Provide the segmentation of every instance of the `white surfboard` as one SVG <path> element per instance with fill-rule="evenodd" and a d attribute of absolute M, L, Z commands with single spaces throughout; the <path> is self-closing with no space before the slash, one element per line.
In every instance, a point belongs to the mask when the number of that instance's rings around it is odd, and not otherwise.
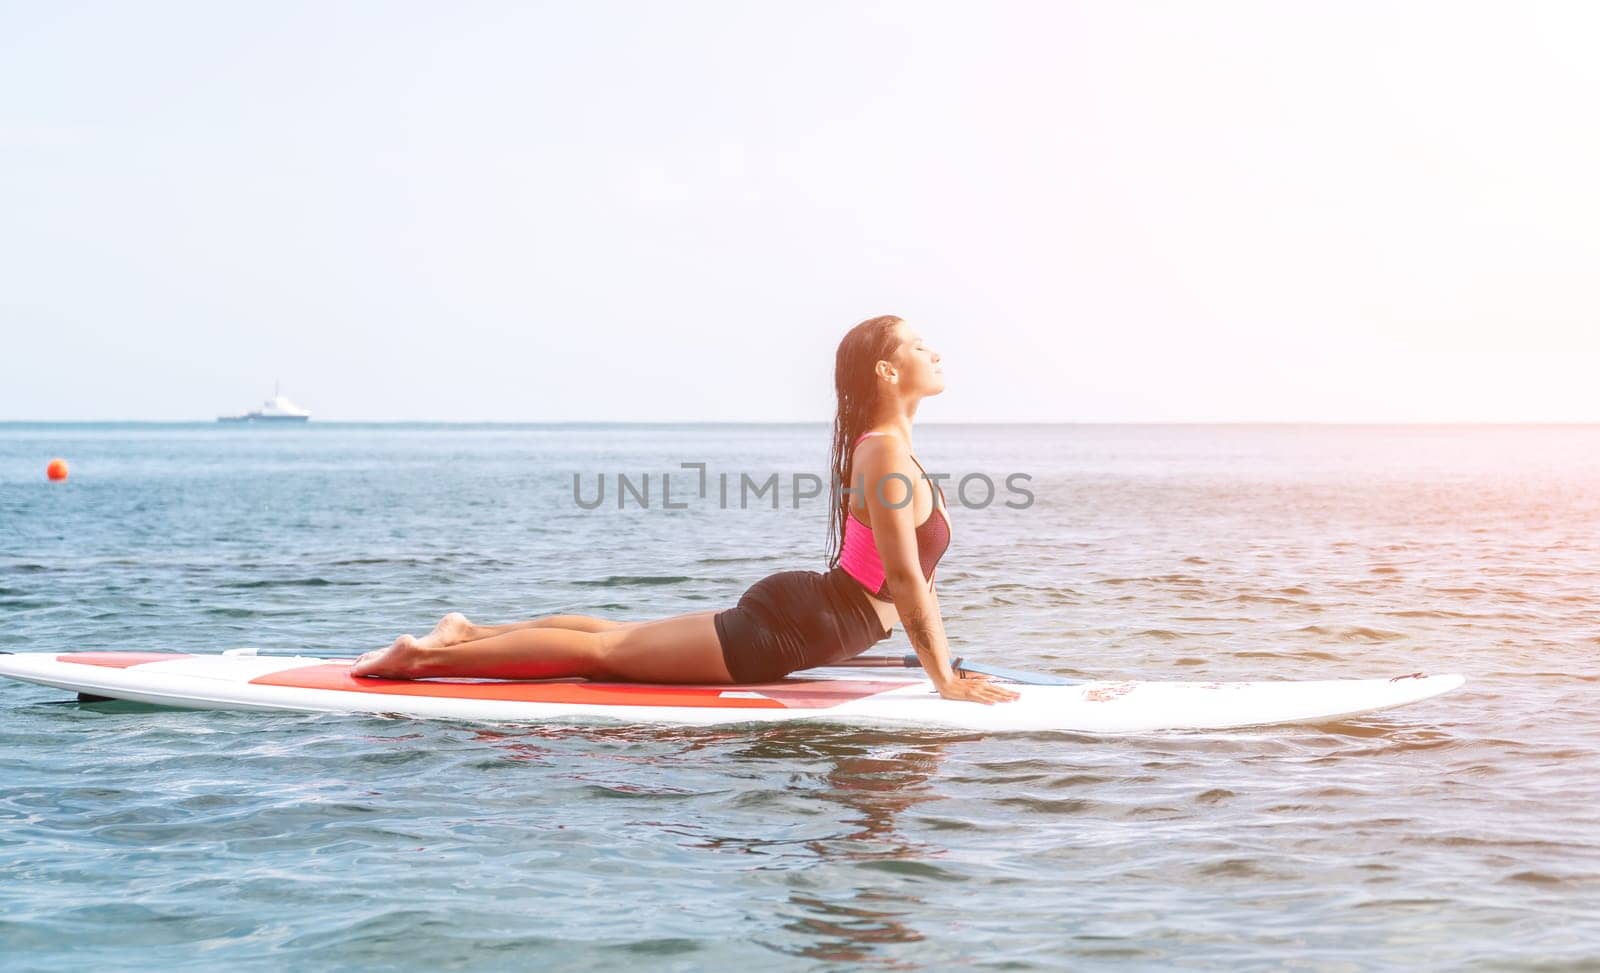
<path fill-rule="evenodd" d="M 1420 701 L 1463 685 L 1464 676 L 1410 674 L 1386 679 L 1242 682 L 1161 682 L 1105 681 L 1066 686 L 1015 685 L 1019 700 L 991 705 L 942 699 L 922 675 L 854 669 L 815 669 L 768 684 L 731 686 L 609 683 L 574 680 L 516 681 L 468 679 L 392 680 L 350 676 L 348 659 L 120 652 L 0 654 L 0 675 L 87 695 L 184 708 L 385 714 L 485 722 L 568 722 L 619 721 L 636 724 L 709 725 L 808 720 L 864 725 L 894 725 L 979 731 L 1070 731 L 1102 735 L 1176 729 L 1221 729 L 1266 724 L 1328 720 Z"/>

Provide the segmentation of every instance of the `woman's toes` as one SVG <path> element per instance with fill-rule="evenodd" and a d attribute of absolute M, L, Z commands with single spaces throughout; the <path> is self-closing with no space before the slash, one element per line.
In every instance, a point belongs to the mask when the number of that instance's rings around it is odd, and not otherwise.
<path fill-rule="evenodd" d="M 368 652 L 357 658 L 351 667 L 351 676 L 373 676 L 383 678 L 409 678 L 411 668 L 419 657 L 427 648 L 409 633 L 398 636 L 389 648 Z"/>
<path fill-rule="evenodd" d="M 415 646 L 415 640 L 409 635 L 401 635 L 390 647 L 365 653 L 352 664 L 351 674 L 357 676 L 369 675 L 374 676 L 387 676 L 404 655 L 408 649 Z"/>

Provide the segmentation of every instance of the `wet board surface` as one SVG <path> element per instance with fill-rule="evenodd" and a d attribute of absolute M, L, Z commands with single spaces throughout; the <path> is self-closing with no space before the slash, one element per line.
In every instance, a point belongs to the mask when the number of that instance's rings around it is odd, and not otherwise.
<path fill-rule="evenodd" d="M 998 732 L 1056 730 L 1105 734 L 1237 727 L 1334 719 L 1422 701 L 1461 686 L 1464 676 L 1413 673 L 1378 679 L 1242 682 L 1170 682 L 1106 681 L 1064 686 L 1013 685 L 1020 699 L 992 706 L 942 699 L 919 673 L 853 669 L 816 669 L 772 683 L 734 686 L 638 684 L 576 680 L 511 681 L 472 679 L 389 680 L 350 676 L 348 659 L 166 653 L 83 652 L 0 654 L 0 676 L 88 695 L 197 709 L 367 713 L 490 722 L 626 722 L 646 724 L 709 725 L 808 719 L 867 725 L 898 725 Z"/>

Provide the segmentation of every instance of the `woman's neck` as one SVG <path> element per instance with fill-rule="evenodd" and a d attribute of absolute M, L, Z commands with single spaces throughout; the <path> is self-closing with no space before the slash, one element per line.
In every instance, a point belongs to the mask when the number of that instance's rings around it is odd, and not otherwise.
<path fill-rule="evenodd" d="M 909 403 L 903 406 L 898 406 L 881 410 L 873 416 L 867 425 L 867 429 L 875 429 L 894 432 L 904 439 L 909 448 L 912 441 L 912 430 L 915 411 L 915 403 Z"/>

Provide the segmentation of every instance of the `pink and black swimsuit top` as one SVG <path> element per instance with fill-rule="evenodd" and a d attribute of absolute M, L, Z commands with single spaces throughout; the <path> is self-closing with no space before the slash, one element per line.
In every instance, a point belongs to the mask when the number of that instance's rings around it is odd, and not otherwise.
<path fill-rule="evenodd" d="M 839 566 L 880 600 L 892 601 L 884 569 L 871 527 L 854 515 L 853 505 L 847 517 Z M 951 534 L 942 489 L 935 483 L 939 498 L 928 518 L 914 529 L 921 569 L 925 578 L 931 582 L 937 564 L 949 546 Z M 858 437 L 852 447 L 868 436 L 890 434 L 881 432 L 867 432 Z M 925 478 L 927 473 L 913 457 Z"/>

